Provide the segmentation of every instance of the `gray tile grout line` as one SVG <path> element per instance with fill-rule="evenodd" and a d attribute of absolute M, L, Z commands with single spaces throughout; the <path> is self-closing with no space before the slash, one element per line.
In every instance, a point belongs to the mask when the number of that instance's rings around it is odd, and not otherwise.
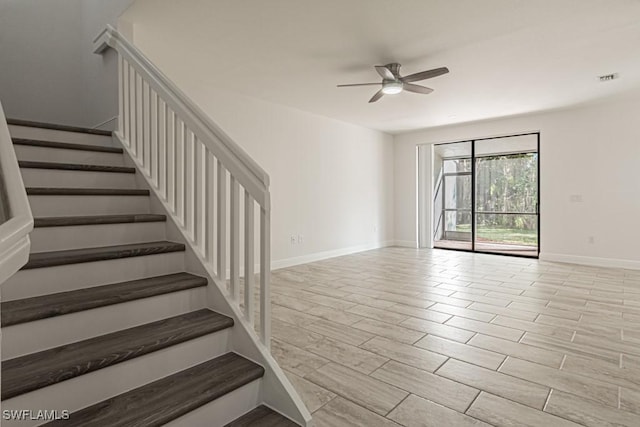
<path fill-rule="evenodd" d="M 407 396 L 406 396 L 397 404 L 382 417 L 387 418 L 388 418 L 389 413 L 390 414 L 407 399 L 414 393 L 408 392 Z"/>
<path fill-rule="evenodd" d="M 550 388 L 549 392 L 546 399 L 542 409 L 542 412 L 546 412 L 546 408 L 548 404 L 551 397 L 551 395 L 554 389 L 552 388 Z"/>
<path fill-rule="evenodd" d="M 466 415 L 466 414 L 469 410 L 471 407 L 475 402 L 483 391 L 484 390 L 479 390 L 479 391 L 477 394 L 467 407 L 462 413 Z"/>
<path fill-rule="evenodd" d="M 559 368 L 558 369 L 559 371 L 563 369 L 565 361 L 566 361 L 567 355 L 568 354 L 564 354 L 564 355 Z"/>
<path fill-rule="evenodd" d="M 508 375 L 510 374 L 504 374 L 506 373 L 499 371 L 509 358 L 511 356 L 507 355 L 506 354 L 504 359 L 496 369 L 496 370 L 494 371 L 499 372 L 503 374 Z"/>

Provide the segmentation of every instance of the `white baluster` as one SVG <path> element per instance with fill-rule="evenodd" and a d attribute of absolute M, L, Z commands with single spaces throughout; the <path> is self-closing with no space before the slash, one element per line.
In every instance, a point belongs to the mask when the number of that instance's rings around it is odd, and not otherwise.
<path fill-rule="evenodd" d="M 141 102 L 143 126 L 142 129 L 142 154 L 141 158 L 143 169 L 147 176 L 150 176 L 150 148 L 149 144 L 150 134 L 150 104 L 150 95 L 149 97 L 150 88 L 148 84 L 142 79 L 142 98 Z"/>
<path fill-rule="evenodd" d="M 195 160 L 195 203 L 194 226 L 194 241 L 201 256 L 206 257 L 205 242 L 206 237 L 204 233 L 205 227 L 204 220 L 206 216 L 205 210 L 204 175 L 204 170 L 206 158 L 203 144 L 195 136 L 195 152 L 194 156 Z"/>
<path fill-rule="evenodd" d="M 143 107 L 143 82 L 141 77 L 136 71 L 136 114 L 135 118 L 136 122 L 136 157 L 140 164 L 144 167 L 143 156 L 144 121 L 143 116 L 144 112 Z"/>
<path fill-rule="evenodd" d="M 124 108 L 122 121 L 124 126 L 122 135 L 126 146 L 129 147 L 130 145 L 130 95 L 129 97 L 130 90 L 129 85 L 130 81 L 129 68 L 129 64 L 123 58 L 123 68 L 122 72 L 123 80 L 123 91 L 122 95 L 124 99 L 123 100 Z"/>
<path fill-rule="evenodd" d="M 205 244 L 206 258 L 207 263 L 213 268 L 215 259 L 215 241 L 214 237 L 215 229 L 215 212 L 214 205 L 216 188 L 214 184 L 214 170 L 215 160 L 213 154 L 207 150 L 206 152 L 205 175 L 205 194 L 206 198 L 205 203 L 205 232 L 206 240 Z"/>
<path fill-rule="evenodd" d="M 165 201 L 167 201 L 167 187 L 166 182 L 168 146 L 167 148 L 168 123 L 167 116 L 168 108 L 165 102 L 158 96 L 159 102 L 159 108 L 158 116 L 159 126 L 159 133 L 158 142 L 159 148 L 158 185 L 161 198 Z"/>
<path fill-rule="evenodd" d="M 176 164 L 175 171 L 175 196 L 176 214 L 180 223 L 180 225 L 184 227 L 184 223 L 185 219 L 184 214 L 184 145 L 185 142 L 184 137 L 184 124 L 178 117 L 176 123 L 175 160 Z"/>
<path fill-rule="evenodd" d="M 167 198 L 172 214 L 176 214 L 175 184 L 176 186 L 175 177 L 176 161 L 175 157 L 176 149 L 175 150 L 177 132 L 176 127 L 177 118 L 174 112 L 168 109 L 169 114 L 167 138 Z"/>
<path fill-rule="evenodd" d="M 132 66 L 130 66 L 130 83 L 129 87 L 130 97 L 130 133 L 129 137 L 130 145 L 133 155 L 135 156 L 137 152 L 137 148 L 135 142 L 137 134 L 137 126 L 136 117 L 137 103 L 136 99 L 137 87 L 137 76 Z"/>
<path fill-rule="evenodd" d="M 261 342 L 270 350 L 271 322 L 270 278 L 271 273 L 270 264 L 270 211 L 261 206 L 260 233 L 260 320 Z"/>
<path fill-rule="evenodd" d="M 236 179 L 232 175 L 230 178 L 230 261 L 230 289 L 233 300 L 237 302 L 239 301 L 239 274 L 240 252 L 239 230 L 240 222 L 240 204 L 239 185 Z"/>
<path fill-rule="evenodd" d="M 118 133 L 122 136 L 124 136 L 124 83 L 123 58 L 118 54 L 118 95 L 119 99 L 118 106 Z"/>
<path fill-rule="evenodd" d="M 224 283 L 226 283 L 226 170 L 220 161 L 218 159 L 217 166 L 217 233 L 217 268 L 218 278 Z"/>
<path fill-rule="evenodd" d="M 254 322 L 254 312 L 255 308 L 254 299 L 254 214 L 254 200 L 248 191 L 245 190 L 244 215 L 244 238 L 245 242 L 244 247 L 244 294 L 245 318 L 253 328 Z"/>
<path fill-rule="evenodd" d="M 159 188 L 158 177 L 158 169 L 159 129 L 160 125 L 159 120 L 159 98 L 155 92 L 156 91 L 151 90 L 151 123 L 150 146 L 150 179 L 157 190 Z"/>
<path fill-rule="evenodd" d="M 184 215 L 185 219 L 184 224 L 185 231 L 192 241 L 195 241 L 194 224 L 194 198 L 195 194 L 194 181 L 194 170 L 195 166 L 194 155 L 194 134 L 185 127 L 185 165 L 184 174 L 185 186 L 184 209 Z"/>

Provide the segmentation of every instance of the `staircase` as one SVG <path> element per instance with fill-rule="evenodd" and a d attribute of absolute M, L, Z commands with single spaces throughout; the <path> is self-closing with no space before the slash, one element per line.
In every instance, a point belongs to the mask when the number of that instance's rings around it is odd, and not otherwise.
<path fill-rule="evenodd" d="M 116 147 L 109 132 L 10 120 L 10 131 L 35 222 L 29 262 L 2 286 L 1 320 L 2 328 L 2 414 L 13 414 L 13 420 L 4 420 L 4 425 L 102 426 L 290 426 L 299 425 L 262 404 L 265 367 L 234 352 L 234 318 L 211 310 L 207 302 L 212 293 L 206 275 L 190 273 L 187 246 L 171 230 L 171 225 L 161 207 L 154 201 L 135 167 L 128 166 L 122 148 Z"/>

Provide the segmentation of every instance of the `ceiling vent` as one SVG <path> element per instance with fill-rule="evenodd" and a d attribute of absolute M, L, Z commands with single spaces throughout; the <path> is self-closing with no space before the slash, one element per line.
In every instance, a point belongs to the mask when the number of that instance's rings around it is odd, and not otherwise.
<path fill-rule="evenodd" d="M 603 75 L 602 75 L 598 77 L 601 82 L 610 81 L 618 78 L 620 76 L 616 73 L 611 74 Z"/>

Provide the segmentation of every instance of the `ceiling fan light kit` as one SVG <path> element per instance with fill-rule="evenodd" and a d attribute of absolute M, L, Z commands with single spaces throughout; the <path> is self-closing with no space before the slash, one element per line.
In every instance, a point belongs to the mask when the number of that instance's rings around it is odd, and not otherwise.
<path fill-rule="evenodd" d="M 336 85 L 340 87 L 365 86 L 372 85 L 382 85 L 382 87 L 369 101 L 370 103 L 375 102 L 380 99 L 383 95 L 390 95 L 397 94 L 403 91 L 407 91 L 422 94 L 429 94 L 434 90 L 424 86 L 413 84 L 412 82 L 433 78 L 445 74 L 449 72 L 448 68 L 443 67 L 412 74 L 404 77 L 399 74 L 400 64 L 396 63 L 391 63 L 383 66 L 375 66 L 375 69 L 382 78 L 381 83 L 368 83 L 352 84 Z"/>
<path fill-rule="evenodd" d="M 388 81 L 384 83 L 383 82 L 382 92 L 387 95 L 391 95 L 400 93 L 403 89 L 403 83 L 399 81 Z"/>

